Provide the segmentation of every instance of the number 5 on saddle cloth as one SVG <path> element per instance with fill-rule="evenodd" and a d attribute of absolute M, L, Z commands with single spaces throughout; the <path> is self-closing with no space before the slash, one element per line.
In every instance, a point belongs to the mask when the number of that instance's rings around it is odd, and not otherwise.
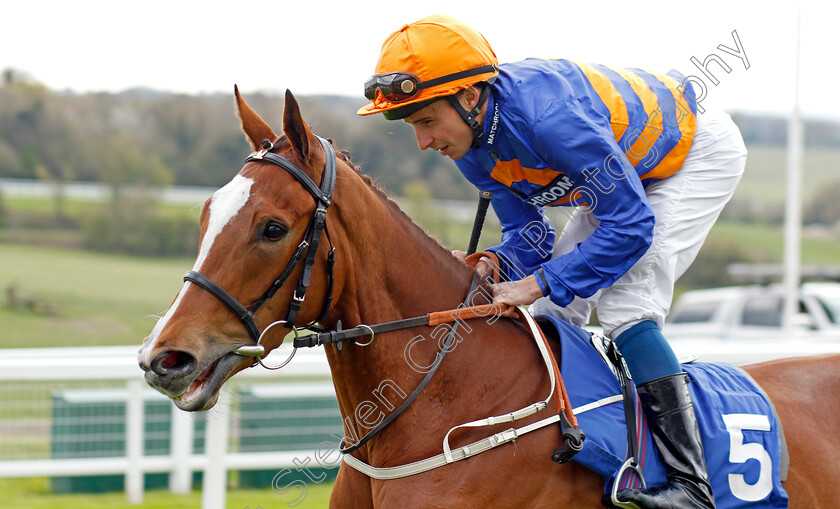
<path fill-rule="evenodd" d="M 704 445 L 705 456 L 717 507 L 729 509 L 756 508 L 788 508 L 788 498 L 781 484 L 787 473 L 787 454 L 780 422 L 768 397 L 746 372 L 731 364 L 721 363 L 690 362 L 681 365 L 688 375 L 690 390 Z M 571 459 L 605 477 L 605 493 L 610 493 L 615 481 L 619 488 L 641 486 L 640 478 L 628 468 L 621 479 L 614 479 L 629 455 L 621 384 L 604 354 L 609 347 L 609 340 L 551 317 L 539 317 L 540 325 L 546 328 L 549 322 L 557 331 L 561 342 L 562 354 L 560 370 L 580 427 L 586 434 L 583 449 Z M 665 468 L 654 445 L 636 394 L 630 383 L 636 409 L 635 416 L 638 445 L 637 459 L 648 487 L 666 484 Z"/>

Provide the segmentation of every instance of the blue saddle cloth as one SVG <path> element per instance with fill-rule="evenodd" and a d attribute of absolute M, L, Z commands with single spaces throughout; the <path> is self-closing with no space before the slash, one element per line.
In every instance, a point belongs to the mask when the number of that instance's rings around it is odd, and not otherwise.
<path fill-rule="evenodd" d="M 783 434 L 772 404 L 764 393 L 744 371 L 731 364 L 694 362 L 682 365 L 688 374 L 690 390 L 702 437 L 707 465 L 718 509 L 788 508 L 788 498 L 781 484 L 782 448 Z M 557 319 L 545 316 L 557 329 L 561 338 L 562 356 L 560 369 L 574 409 L 621 394 L 621 388 L 615 375 L 593 345 L 590 333 Z M 584 448 L 572 459 L 605 477 L 605 494 L 611 490 L 614 478 L 627 456 L 627 432 L 621 400 L 576 413 L 580 428 L 585 432 Z M 640 444 L 639 458 L 648 487 L 666 484 L 665 468 L 653 442 L 636 396 L 636 418 Z M 634 473 L 620 480 L 620 487 L 638 487 L 640 483 Z"/>

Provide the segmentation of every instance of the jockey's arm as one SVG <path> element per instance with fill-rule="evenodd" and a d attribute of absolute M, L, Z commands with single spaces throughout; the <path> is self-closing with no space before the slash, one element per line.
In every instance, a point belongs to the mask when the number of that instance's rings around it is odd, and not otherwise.
<path fill-rule="evenodd" d="M 587 115 L 575 100 L 561 100 L 551 105 L 535 124 L 533 133 L 534 147 L 551 167 L 568 174 L 576 186 L 570 195 L 578 202 L 584 201 L 589 208 L 580 210 L 593 214 L 599 225 L 584 241 L 576 245 L 572 251 L 543 263 L 547 294 L 556 305 L 566 306 L 577 296 L 587 298 L 599 290 L 610 286 L 641 258 L 650 245 L 653 237 L 654 216 L 636 171 L 616 142 L 609 123 Z"/>
<path fill-rule="evenodd" d="M 557 305 L 566 306 L 577 296 L 587 297 L 615 282 L 645 253 L 652 240 L 654 217 L 640 180 L 629 161 L 616 143 L 608 123 L 602 125 L 589 118 L 574 101 L 558 101 L 550 106 L 534 125 L 531 134 L 534 147 L 549 167 L 567 174 L 576 186 L 571 194 L 589 205 L 588 211 L 600 221 L 594 232 L 570 252 L 551 260 L 555 233 L 540 207 L 527 203 L 485 172 L 459 162 L 462 171 L 478 188 L 492 191 L 494 196 L 492 204 L 502 226 L 502 243 L 490 249 L 499 256 L 500 270 L 509 280 L 517 283 L 516 288 L 497 288 L 496 297 L 501 301 L 513 304 L 529 304 L 545 294 Z"/>

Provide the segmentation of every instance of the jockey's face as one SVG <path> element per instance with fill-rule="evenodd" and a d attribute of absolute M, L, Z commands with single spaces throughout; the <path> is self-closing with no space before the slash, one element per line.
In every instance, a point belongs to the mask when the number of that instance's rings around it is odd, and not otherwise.
<path fill-rule="evenodd" d="M 442 155 L 447 156 L 454 160 L 458 160 L 468 152 L 472 144 L 474 136 L 473 132 L 448 100 L 437 100 L 403 120 L 414 128 L 420 150 L 432 149 L 437 150 Z M 478 95 L 475 86 L 457 95 L 462 105 L 468 110 L 474 107 L 478 99 Z M 483 120 L 483 112 L 477 119 L 480 124 Z"/>

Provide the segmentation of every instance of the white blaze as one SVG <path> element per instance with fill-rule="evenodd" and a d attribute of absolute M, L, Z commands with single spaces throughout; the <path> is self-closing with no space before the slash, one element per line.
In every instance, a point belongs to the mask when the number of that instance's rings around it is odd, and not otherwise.
<path fill-rule="evenodd" d="M 192 269 L 199 273 L 203 264 L 210 252 L 216 238 L 246 204 L 250 195 L 250 191 L 254 180 L 237 175 L 232 181 L 214 193 L 209 207 L 210 213 L 207 229 L 201 244 L 199 254 Z M 174 302 L 164 316 L 157 323 L 150 335 L 147 342 L 141 346 L 140 355 L 144 356 L 147 364 L 151 362 L 150 355 L 161 332 L 178 307 L 191 283 L 185 282 Z"/>

